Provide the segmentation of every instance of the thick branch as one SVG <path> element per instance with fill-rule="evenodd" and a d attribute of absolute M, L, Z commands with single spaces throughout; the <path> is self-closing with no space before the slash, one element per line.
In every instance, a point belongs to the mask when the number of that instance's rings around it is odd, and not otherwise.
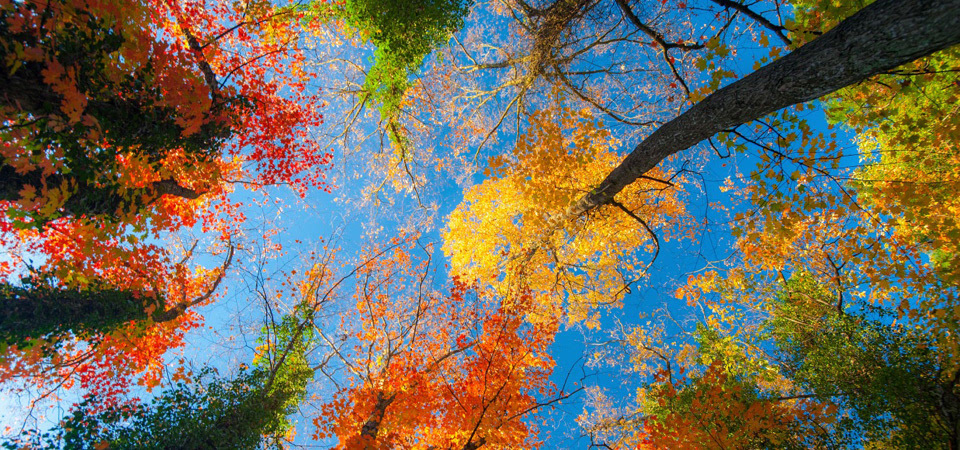
<path fill-rule="evenodd" d="M 0 291 L 0 344 L 20 345 L 29 340 L 70 332 L 80 336 L 90 333 L 107 333 L 132 320 L 142 320 L 147 318 L 146 306 L 151 305 L 162 309 L 164 301 L 161 297 L 152 297 L 142 293 L 94 286 L 83 289 L 55 288 L 43 283 L 20 285 L 1 283 Z"/>
<path fill-rule="evenodd" d="M 203 53 L 204 46 L 201 45 L 191 31 L 189 26 L 183 18 L 179 11 L 174 14 L 191 50 L 195 55 L 197 64 L 204 76 L 204 79 L 211 91 L 211 97 L 215 104 L 219 99 L 219 83 L 216 75 L 212 68 L 207 61 Z"/>
<path fill-rule="evenodd" d="M 799 49 L 709 96 L 676 118 L 665 124 L 638 145 L 606 178 L 598 187 L 574 203 L 555 223 L 574 218 L 610 202 L 616 194 L 671 155 L 686 149 L 722 131 L 792 105 L 821 97 L 844 87 L 960 42 L 960 0 L 880 0 L 870 5 L 842 22 L 835 28 Z"/>

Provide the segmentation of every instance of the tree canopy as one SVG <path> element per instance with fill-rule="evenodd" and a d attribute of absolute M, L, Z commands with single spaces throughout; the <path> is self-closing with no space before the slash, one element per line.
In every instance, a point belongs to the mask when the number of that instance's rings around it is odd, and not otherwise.
<path fill-rule="evenodd" d="M 0 391 L 21 410 L 5 418 L 5 448 L 537 448 L 960 448 L 960 290 L 958 174 L 960 170 L 960 2 L 953 0 L 588 0 L 392 1 L 0 0 Z"/>

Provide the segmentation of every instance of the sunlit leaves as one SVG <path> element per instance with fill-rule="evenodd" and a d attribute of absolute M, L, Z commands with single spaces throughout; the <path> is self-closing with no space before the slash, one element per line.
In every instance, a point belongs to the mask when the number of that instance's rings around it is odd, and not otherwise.
<path fill-rule="evenodd" d="M 360 268 L 355 297 L 356 311 L 346 316 L 342 339 L 347 343 L 335 352 L 349 372 L 349 378 L 321 408 L 321 414 L 314 419 L 317 439 L 336 435 L 342 448 L 418 448 L 423 445 L 440 447 L 475 448 L 481 445 L 530 447 L 536 443 L 534 425 L 525 420 L 526 415 L 538 409 L 537 399 L 552 394 L 547 379 L 554 362 L 545 352 L 556 329 L 554 324 L 528 325 L 514 311 L 529 302 L 529 297 L 516 298 L 509 306 L 498 305 L 497 299 L 481 295 L 471 286 L 458 282 L 448 291 L 437 292 L 422 283 L 427 267 L 420 258 L 413 259 L 407 249 L 398 248 L 389 258 L 369 262 Z"/>
<path fill-rule="evenodd" d="M 646 266 L 658 251 L 659 239 L 663 241 L 676 237 L 684 228 L 685 211 L 677 185 L 683 182 L 683 177 L 671 178 L 657 170 L 627 190 L 616 200 L 629 212 L 610 206 L 566 224 L 563 232 L 555 232 L 554 218 L 562 214 L 571 203 L 595 186 L 620 159 L 614 149 L 619 143 L 585 111 L 573 111 L 561 105 L 530 115 L 532 127 L 517 143 L 512 155 L 491 157 L 487 171 L 491 178 L 467 191 L 463 203 L 449 218 L 444 250 L 451 258 L 453 274 L 492 285 L 503 295 L 529 289 L 535 294 L 539 305 L 529 312 L 531 321 L 552 320 L 564 306 L 571 322 L 590 321 L 594 310 L 601 305 L 617 305 L 633 284 L 643 277 Z"/>

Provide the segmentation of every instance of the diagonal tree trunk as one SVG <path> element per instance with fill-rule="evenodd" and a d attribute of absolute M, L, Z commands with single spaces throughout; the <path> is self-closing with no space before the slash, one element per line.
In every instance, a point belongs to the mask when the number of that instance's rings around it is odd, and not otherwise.
<path fill-rule="evenodd" d="M 825 34 L 782 58 L 717 91 L 661 127 L 637 145 L 621 164 L 610 172 L 601 184 L 567 208 L 565 214 L 552 221 L 557 225 L 611 202 L 617 193 L 672 154 L 682 151 L 724 130 L 759 118 L 786 107 L 818 98 L 844 87 L 960 42 L 960 0 L 879 0 L 853 15 Z"/>

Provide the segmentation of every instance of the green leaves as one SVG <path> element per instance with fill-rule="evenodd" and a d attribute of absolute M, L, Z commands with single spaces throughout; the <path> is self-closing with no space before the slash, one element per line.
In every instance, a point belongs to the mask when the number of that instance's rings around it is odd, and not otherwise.
<path fill-rule="evenodd" d="M 845 445 L 857 446 L 867 442 L 883 442 L 896 448 L 947 448 L 955 419 L 950 412 L 958 408 L 953 382 L 943 379 L 941 361 L 930 338 L 915 328 L 890 325 L 888 321 L 892 314 L 884 309 L 866 307 L 863 313 L 854 313 L 834 307 L 837 297 L 806 274 L 796 274 L 786 285 L 774 301 L 771 317 L 767 324 L 767 332 L 773 338 L 786 375 L 802 390 L 838 402 L 846 412 L 837 423 L 836 437 L 847 441 Z"/>
<path fill-rule="evenodd" d="M 376 48 L 373 65 L 368 71 L 363 88 L 380 107 L 381 116 L 388 121 L 398 114 L 404 94 L 410 86 L 410 77 L 417 73 L 425 58 L 435 47 L 447 43 L 451 34 L 463 26 L 463 21 L 473 0 L 347 0 L 344 4 L 332 6 L 326 3 L 314 4 L 321 14 L 340 18 L 364 40 L 370 41 Z"/>
<path fill-rule="evenodd" d="M 103 409 L 93 394 L 87 397 L 61 422 L 48 433 L 27 432 L 19 437 L 3 442 L 4 448 L 15 449 L 27 445 L 43 446 L 49 448 L 93 449 L 216 448 L 257 448 L 264 435 L 285 434 L 284 409 L 278 407 L 283 399 L 266 395 L 265 388 L 268 373 L 258 369 L 249 370 L 243 369 L 232 379 L 221 377 L 212 368 L 206 368 L 191 379 L 179 382 L 149 403 L 133 405 L 115 405 Z"/>

